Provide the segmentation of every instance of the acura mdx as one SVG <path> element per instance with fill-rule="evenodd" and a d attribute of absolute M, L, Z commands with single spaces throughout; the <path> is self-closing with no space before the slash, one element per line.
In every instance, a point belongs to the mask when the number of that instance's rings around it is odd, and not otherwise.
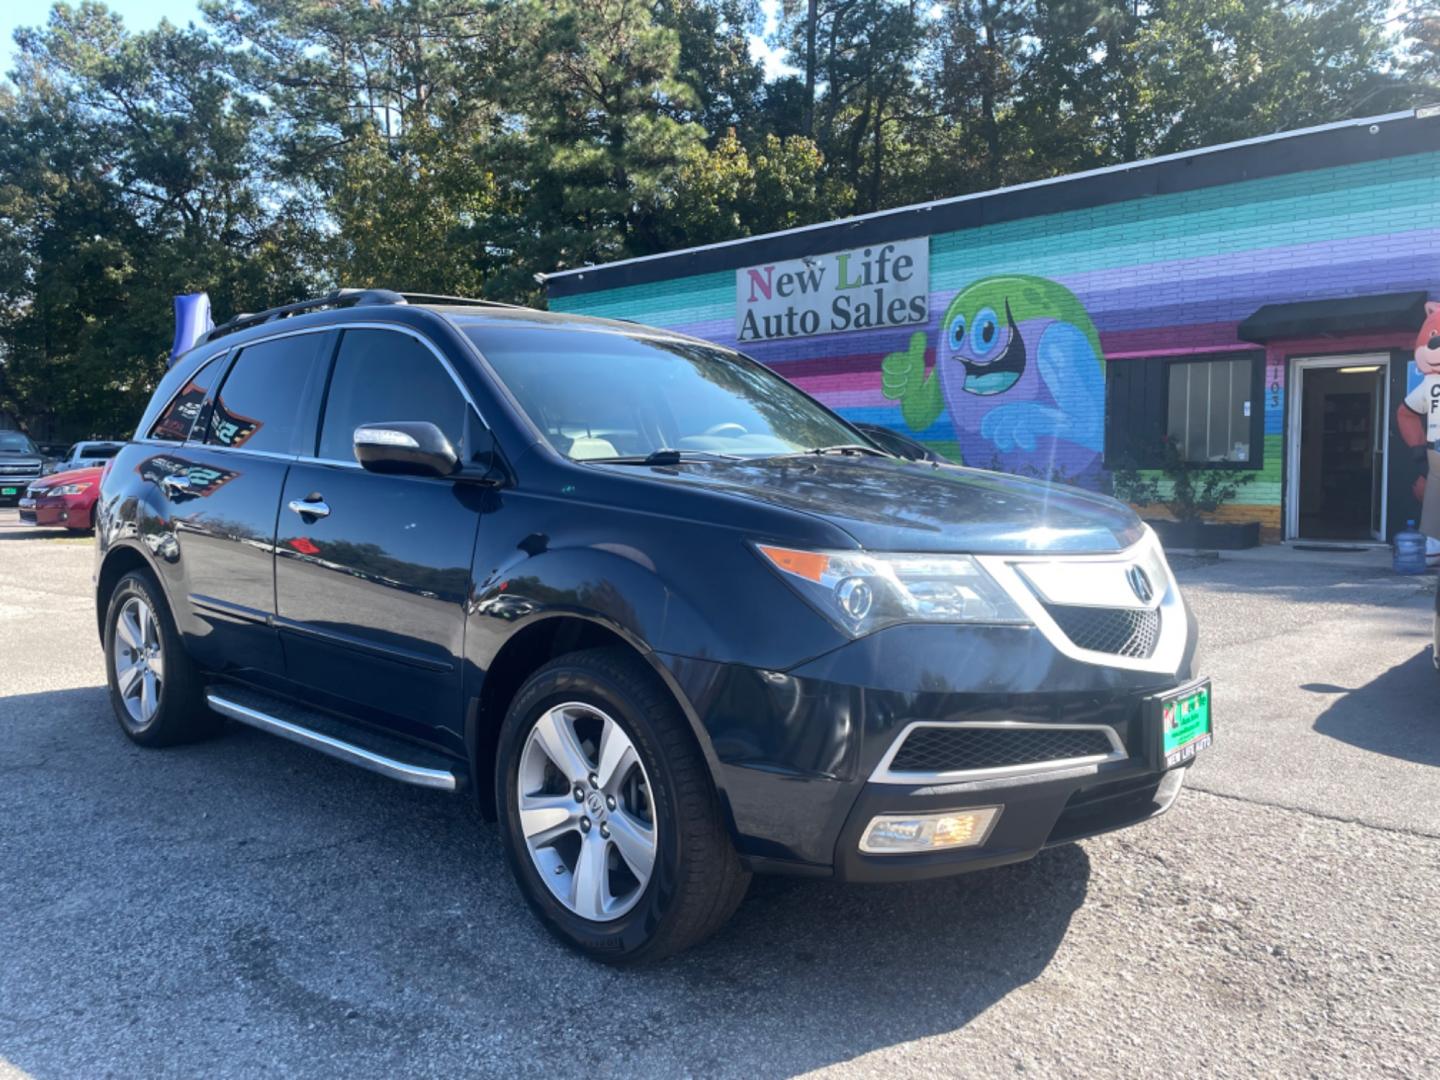
<path fill-rule="evenodd" d="M 1210 685 L 1194 671 L 1196 628 L 1154 534 L 1122 503 L 1091 493 L 990 472 L 897 457 L 765 367 L 727 348 L 645 326 L 441 297 L 371 290 L 341 292 L 229 321 L 177 360 L 102 480 L 97 509 L 96 611 L 114 709 L 125 735 L 146 747 L 196 740 L 238 721 L 407 783 L 471 795 L 497 823 L 520 892 L 559 938 L 602 960 L 653 960 L 698 942 L 730 917 L 755 871 L 888 883 L 980 870 L 1153 817 L 1171 807 L 1195 753 L 1211 742 Z"/>

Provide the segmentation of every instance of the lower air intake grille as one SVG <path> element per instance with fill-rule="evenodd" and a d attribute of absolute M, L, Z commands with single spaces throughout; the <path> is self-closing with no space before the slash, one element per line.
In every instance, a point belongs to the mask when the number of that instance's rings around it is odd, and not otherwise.
<path fill-rule="evenodd" d="M 1077 648 L 1137 659 L 1150 658 L 1159 639 L 1160 617 L 1158 610 L 1083 607 L 1046 604 L 1046 610 Z"/>
<path fill-rule="evenodd" d="M 911 732 L 889 765 L 890 771 L 936 773 L 1032 764 L 1110 754 L 1114 748 L 1107 734 L 1100 730 L 1053 728 L 960 728 L 920 727 Z"/>

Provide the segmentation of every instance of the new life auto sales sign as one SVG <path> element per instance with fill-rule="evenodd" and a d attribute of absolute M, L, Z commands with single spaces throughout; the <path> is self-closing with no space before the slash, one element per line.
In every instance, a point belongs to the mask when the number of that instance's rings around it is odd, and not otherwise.
<path fill-rule="evenodd" d="M 736 336 L 743 343 L 855 330 L 925 324 L 928 320 L 928 236 L 744 268 L 737 271 Z"/>

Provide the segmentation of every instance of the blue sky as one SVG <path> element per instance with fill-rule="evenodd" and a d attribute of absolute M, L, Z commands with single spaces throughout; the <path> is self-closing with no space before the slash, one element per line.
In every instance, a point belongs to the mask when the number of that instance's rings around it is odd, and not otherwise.
<path fill-rule="evenodd" d="M 178 25 L 200 20 L 195 0 L 107 0 L 107 7 L 121 15 L 129 29 L 149 29 L 165 18 Z M 0 54 L 4 59 L 4 67 L 8 70 L 13 54 L 13 33 L 18 27 L 42 25 L 46 20 L 53 0 L 3 0 L 0 4 Z M 77 7 L 80 0 L 69 0 Z"/>
<path fill-rule="evenodd" d="M 130 30 L 150 29 L 165 18 L 178 25 L 201 20 L 194 0 L 106 0 L 108 7 L 120 14 Z M 42 25 L 47 17 L 53 0 L 0 0 L 0 71 L 8 70 L 13 52 L 13 33 L 18 27 Z M 752 35 L 750 42 L 752 54 L 765 63 L 767 77 L 788 73 L 779 50 L 772 49 L 761 37 Z M 762 0 L 762 7 L 766 15 L 765 35 L 773 34 L 781 0 Z M 77 5 L 80 0 L 69 0 Z"/>

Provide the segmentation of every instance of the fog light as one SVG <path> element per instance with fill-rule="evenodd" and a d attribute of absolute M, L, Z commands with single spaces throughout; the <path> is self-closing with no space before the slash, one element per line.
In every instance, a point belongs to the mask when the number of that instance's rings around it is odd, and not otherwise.
<path fill-rule="evenodd" d="M 885 814 L 874 817 L 860 840 L 860 850 L 869 854 L 912 853 L 982 845 L 984 843 L 1003 807 L 991 806 L 922 814 Z"/>

